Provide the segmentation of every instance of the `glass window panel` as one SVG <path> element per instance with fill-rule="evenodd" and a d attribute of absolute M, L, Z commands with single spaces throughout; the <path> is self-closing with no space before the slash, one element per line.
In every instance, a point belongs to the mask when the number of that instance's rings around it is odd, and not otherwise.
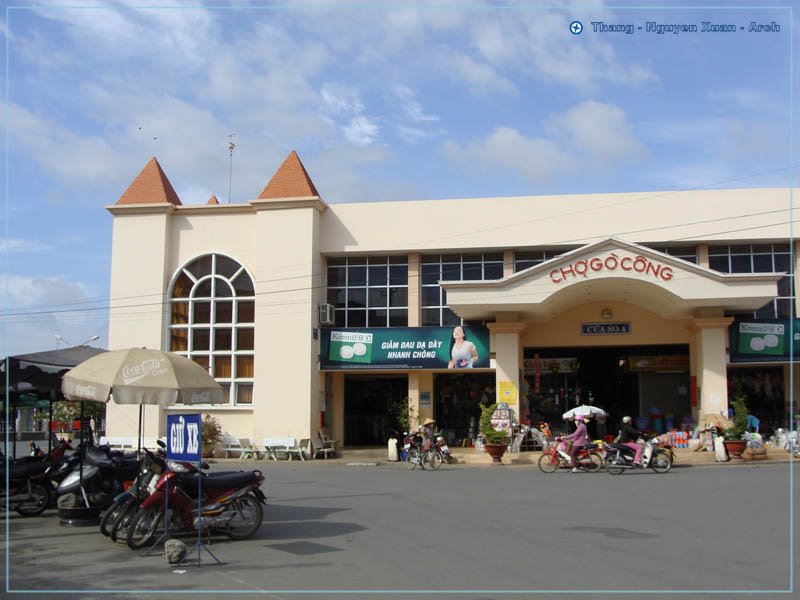
<path fill-rule="evenodd" d="M 327 266 L 342 266 L 346 265 L 346 258 L 342 257 L 327 257 Z"/>
<path fill-rule="evenodd" d="M 240 274 L 233 281 L 233 285 L 237 296 L 252 296 L 255 294 L 253 281 L 249 275 L 245 270 L 242 270 Z"/>
<path fill-rule="evenodd" d="M 421 311 L 421 326 L 440 326 L 440 309 L 436 308 L 432 309 L 428 308 L 423 308 Z"/>
<path fill-rule="evenodd" d="M 327 286 L 346 286 L 346 267 L 342 266 L 335 266 L 333 267 L 329 266 L 327 270 Z"/>
<path fill-rule="evenodd" d="M 421 287 L 421 306 L 441 306 L 441 288 L 438 286 Z"/>
<path fill-rule="evenodd" d="M 222 404 L 230 404 L 230 390 L 231 384 L 227 382 L 219 382 L 222 389 Z"/>
<path fill-rule="evenodd" d="M 773 245 L 773 253 L 790 253 L 790 244 L 786 243 L 777 243 Z"/>
<path fill-rule="evenodd" d="M 209 365 L 209 355 L 191 355 L 191 359 L 208 371 Z"/>
<path fill-rule="evenodd" d="M 394 327 L 404 327 L 408 326 L 408 313 L 407 309 L 389 309 L 389 326 Z"/>
<path fill-rule="evenodd" d="M 461 320 L 453 311 L 446 307 L 442 309 L 442 326 L 452 326 L 461 324 Z"/>
<path fill-rule="evenodd" d="M 215 303 L 215 323 L 233 323 L 233 302 L 229 301 L 219 301 Z"/>
<path fill-rule="evenodd" d="M 389 293 L 389 305 L 392 307 L 407 307 L 408 303 L 408 292 L 407 288 L 390 288 Z"/>
<path fill-rule="evenodd" d="M 386 265 L 388 262 L 388 256 L 369 256 L 368 259 L 368 265 Z"/>
<path fill-rule="evenodd" d="M 365 286 L 367 282 L 366 281 L 366 267 L 362 266 L 358 266 L 354 267 L 348 267 L 348 286 Z"/>
<path fill-rule="evenodd" d="M 255 309 L 255 302 L 251 300 L 252 301 L 240 301 L 237 305 L 237 323 L 251 323 L 255 321 L 254 315 Z"/>
<path fill-rule="evenodd" d="M 540 263 L 533 261 L 524 260 L 522 261 L 515 261 L 514 267 L 516 272 L 518 272 L 533 266 Z"/>
<path fill-rule="evenodd" d="M 728 246 L 709 246 L 708 250 L 709 256 L 720 255 L 725 255 L 729 254 Z"/>
<path fill-rule="evenodd" d="M 716 271 L 725 273 L 729 272 L 728 256 L 713 256 L 709 255 L 709 268 Z"/>
<path fill-rule="evenodd" d="M 476 254 L 462 254 L 462 262 L 466 263 L 471 262 L 475 262 L 479 263 L 483 262 L 483 256 L 480 252 Z"/>
<path fill-rule="evenodd" d="M 375 307 L 386 307 L 388 303 L 388 290 L 385 288 L 368 288 L 368 305 L 370 308 Z"/>
<path fill-rule="evenodd" d="M 200 281 L 195 287 L 193 296 L 196 298 L 204 298 L 211 297 L 212 293 L 212 279 L 211 278 Z"/>
<path fill-rule="evenodd" d="M 772 244 L 758 244 L 756 245 L 752 245 L 752 254 L 772 254 L 773 250 L 772 248 Z"/>
<path fill-rule="evenodd" d="M 234 297 L 234 292 L 230 285 L 226 280 L 219 278 L 215 278 L 215 297 L 219 298 Z"/>
<path fill-rule="evenodd" d="M 229 279 L 233 277 L 241 267 L 237 262 L 225 256 L 220 255 L 216 255 L 216 266 L 215 270 L 216 274 L 221 275 L 226 278 Z"/>
<path fill-rule="evenodd" d="M 488 280 L 493 279 L 502 279 L 503 275 L 503 264 L 497 264 L 491 263 L 485 265 L 484 270 L 484 279 Z"/>
<path fill-rule="evenodd" d="M 231 378 L 231 355 L 225 355 L 221 356 L 213 356 L 213 376 L 216 378 L 223 378 L 227 379 Z"/>
<path fill-rule="evenodd" d="M 773 272 L 772 261 L 772 256 L 759 254 L 753 256 L 753 262 L 754 272 L 758 273 L 769 272 Z"/>
<path fill-rule="evenodd" d="M 748 255 L 731 255 L 731 273 L 752 273 L 751 257 L 748 253 Z"/>
<path fill-rule="evenodd" d="M 206 351 L 210 349 L 210 329 L 202 328 L 192 328 L 192 350 L 197 351 L 197 350 Z"/>
<path fill-rule="evenodd" d="M 254 350 L 254 328 L 244 328 L 240 327 L 236 329 L 236 350 Z"/>
<path fill-rule="evenodd" d="M 334 315 L 335 327 L 346 327 L 346 310 L 335 310 Z"/>
<path fill-rule="evenodd" d="M 481 280 L 483 277 L 481 264 L 467 263 L 463 265 L 463 280 Z"/>
<path fill-rule="evenodd" d="M 772 301 L 762 307 L 755 312 L 755 318 L 762 319 L 768 319 L 775 318 L 775 309 L 774 304 Z"/>
<path fill-rule="evenodd" d="M 389 262 L 390 264 L 394 264 L 407 265 L 407 256 L 405 255 L 396 255 L 394 256 L 390 256 L 389 258 Z"/>
<path fill-rule="evenodd" d="M 368 311 L 368 327 L 386 327 L 388 320 L 387 313 L 386 309 L 377 310 L 373 309 Z"/>
<path fill-rule="evenodd" d="M 254 357 L 250 356 L 236 355 L 236 378 L 252 378 L 254 375 Z"/>
<path fill-rule="evenodd" d="M 188 329 L 172 329 L 171 333 L 170 350 L 174 352 L 184 352 L 188 350 Z"/>
<path fill-rule="evenodd" d="M 440 255 L 425 255 L 421 257 L 421 263 L 425 264 L 426 263 L 435 263 L 437 264 L 441 262 L 440 257 Z"/>
<path fill-rule="evenodd" d="M 778 296 L 784 297 L 788 297 L 793 295 L 792 290 L 792 277 L 788 276 L 786 277 L 782 277 L 778 282 Z"/>
<path fill-rule="evenodd" d="M 348 310 L 347 325 L 349 327 L 366 327 L 366 310 Z"/>
<path fill-rule="evenodd" d="M 366 265 L 367 263 L 367 257 L 348 257 L 347 262 L 348 265 Z"/>
<path fill-rule="evenodd" d="M 461 279 L 461 264 L 442 264 L 442 280 L 447 281 L 457 281 Z"/>
<path fill-rule="evenodd" d="M 421 283 L 422 285 L 431 284 L 438 284 L 440 277 L 440 264 L 423 264 L 421 267 L 421 272 L 422 278 Z"/>
<path fill-rule="evenodd" d="M 253 384 L 249 383 L 238 383 L 236 386 L 237 393 L 236 400 L 237 405 L 253 405 Z"/>
<path fill-rule="evenodd" d="M 182 271 L 174 283 L 172 297 L 175 298 L 189 298 L 192 287 L 194 283 L 186 273 Z"/>
<path fill-rule="evenodd" d="M 192 305 L 192 323 L 197 324 L 205 324 L 211 322 L 211 301 L 195 301 Z"/>
<path fill-rule="evenodd" d="M 774 266 L 775 272 L 790 272 L 790 255 L 779 254 L 774 256 Z"/>
<path fill-rule="evenodd" d="M 784 298 L 779 298 L 776 300 L 777 310 L 777 318 L 792 318 L 792 306 L 793 302 L 792 299 Z"/>
<path fill-rule="evenodd" d="M 328 289 L 327 294 L 327 301 L 328 303 L 338 307 L 344 307 L 346 300 L 346 290 L 343 288 L 336 289 Z"/>
<path fill-rule="evenodd" d="M 347 309 L 356 308 L 366 308 L 366 288 L 348 288 L 347 293 Z"/>
<path fill-rule="evenodd" d="M 387 266 L 368 266 L 368 286 L 385 286 L 388 282 Z"/>
<path fill-rule="evenodd" d="M 214 330 L 214 347 L 215 351 L 225 350 L 229 351 L 232 347 L 232 330 L 227 328 Z"/>
<path fill-rule="evenodd" d="M 191 262 L 186 268 L 197 280 L 204 276 L 212 274 L 212 255 L 206 255 L 206 256 L 200 257 Z"/>
<path fill-rule="evenodd" d="M 503 261 L 503 252 L 493 252 L 491 253 L 484 253 L 483 258 L 483 262 L 490 262 L 494 261 L 502 263 Z"/>
<path fill-rule="evenodd" d="M 742 244 L 738 245 L 730 245 L 730 252 L 732 255 L 737 254 L 751 254 L 751 246 L 748 244 Z"/>
<path fill-rule="evenodd" d="M 408 269 L 407 265 L 391 265 L 389 268 L 389 285 L 407 285 L 408 281 Z"/>
<path fill-rule="evenodd" d="M 179 302 L 173 301 L 171 304 L 171 324 L 188 324 L 189 320 L 189 302 Z"/>
<path fill-rule="evenodd" d="M 441 260 L 442 264 L 446 263 L 459 264 L 461 263 L 461 254 L 449 254 L 447 255 L 442 255 Z"/>

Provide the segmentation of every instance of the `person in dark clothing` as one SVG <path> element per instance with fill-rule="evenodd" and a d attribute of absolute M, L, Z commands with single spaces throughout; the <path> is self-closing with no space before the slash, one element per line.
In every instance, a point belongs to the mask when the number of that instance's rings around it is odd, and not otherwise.
<path fill-rule="evenodd" d="M 631 426 L 632 418 L 626 415 L 622 420 L 622 427 L 620 433 L 619 443 L 628 447 L 635 451 L 634 464 L 641 467 L 641 459 L 644 448 L 635 441 L 644 434 Z"/>

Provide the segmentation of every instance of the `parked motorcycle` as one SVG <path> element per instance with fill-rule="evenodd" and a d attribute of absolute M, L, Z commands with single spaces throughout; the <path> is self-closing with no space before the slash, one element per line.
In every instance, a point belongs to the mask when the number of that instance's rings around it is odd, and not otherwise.
<path fill-rule="evenodd" d="M 447 464 L 451 464 L 455 462 L 454 457 L 450 454 L 448 445 L 444 437 L 437 434 L 435 442 L 436 449 L 442 457 L 443 461 L 447 463 Z"/>
<path fill-rule="evenodd" d="M 111 451 L 108 447 L 98 447 L 91 445 L 86 445 L 76 452 L 70 459 L 68 466 L 73 468 L 59 484 L 57 490 L 60 502 L 63 495 L 74 494 L 80 496 L 91 506 L 99 506 L 106 508 L 112 504 L 114 497 L 122 491 L 125 483 L 135 479 L 139 471 L 139 459 L 134 455 L 124 455 L 120 453 Z M 83 452 L 83 465 L 80 464 L 80 452 Z M 80 488 L 83 481 L 83 489 Z"/>
<path fill-rule="evenodd" d="M 621 474 L 626 470 L 651 468 L 658 473 L 665 473 L 670 470 L 673 462 L 671 449 L 660 448 L 656 438 L 646 439 L 641 459 L 641 467 L 634 465 L 635 451 L 627 446 L 620 444 L 604 444 L 606 453 L 605 462 L 608 473 L 616 475 Z"/>
<path fill-rule="evenodd" d="M 163 532 L 166 495 L 167 515 L 166 522 L 171 534 L 186 535 L 196 532 L 219 532 L 235 540 L 247 539 L 260 528 L 263 518 L 262 504 L 266 504 L 266 498 L 260 488 L 266 477 L 258 470 L 207 474 L 185 469 L 181 473 L 179 464 L 169 463 L 170 468 L 161 475 L 152 493 L 143 501 L 127 527 L 127 542 L 129 547 L 135 550 L 157 540 L 157 535 Z M 198 494 L 202 505 L 198 510 Z"/>
<path fill-rule="evenodd" d="M 555 443 L 550 445 L 542 454 L 538 461 L 538 466 L 540 470 L 546 473 L 552 473 L 556 471 L 560 468 L 572 468 L 571 457 L 567 449 L 566 441 L 560 438 L 556 438 Z M 585 446 L 578 452 L 577 457 L 578 462 L 576 468 L 590 472 L 597 472 L 603 467 L 603 459 L 596 444 L 590 444 Z"/>
<path fill-rule="evenodd" d="M 9 461 L 3 461 L 0 474 L 7 483 L 8 494 L 6 497 L 6 484 L 0 490 L 0 501 L 23 516 L 35 516 L 41 514 L 47 509 L 50 497 L 48 490 L 49 481 L 46 474 L 47 464 L 44 460 L 34 458 L 33 460 Z M 32 457 L 23 457 L 27 459 Z"/>

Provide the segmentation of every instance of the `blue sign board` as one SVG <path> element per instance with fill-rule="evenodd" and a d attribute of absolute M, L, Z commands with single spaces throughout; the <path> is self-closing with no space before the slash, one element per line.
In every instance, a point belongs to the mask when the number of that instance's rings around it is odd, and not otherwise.
<path fill-rule="evenodd" d="M 581 335 L 608 335 L 631 334 L 631 326 L 630 322 L 598 322 L 594 323 L 581 323 Z"/>
<path fill-rule="evenodd" d="M 200 414 L 167 415 L 167 460 L 194 462 L 199 463 L 201 459 L 201 418 Z"/>

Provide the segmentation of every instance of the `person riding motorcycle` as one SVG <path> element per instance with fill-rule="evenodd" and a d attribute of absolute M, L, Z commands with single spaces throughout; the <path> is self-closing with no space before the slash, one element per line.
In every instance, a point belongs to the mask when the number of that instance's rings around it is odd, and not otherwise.
<path fill-rule="evenodd" d="M 576 430 L 571 434 L 562 437 L 562 440 L 572 440 L 573 444 L 570 450 L 572 468 L 571 472 L 576 473 L 579 471 L 578 466 L 578 453 L 584 446 L 588 445 L 588 431 L 586 425 L 590 420 L 583 415 L 577 414 L 574 418 L 576 425 Z"/>
<path fill-rule="evenodd" d="M 632 421 L 631 416 L 624 416 L 622 420 L 622 427 L 620 431 L 619 441 L 618 443 L 628 447 L 635 451 L 634 461 L 634 465 L 641 466 L 641 459 L 644 449 L 644 448 L 635 441 L 644 434 L 630 425 Z"/>

